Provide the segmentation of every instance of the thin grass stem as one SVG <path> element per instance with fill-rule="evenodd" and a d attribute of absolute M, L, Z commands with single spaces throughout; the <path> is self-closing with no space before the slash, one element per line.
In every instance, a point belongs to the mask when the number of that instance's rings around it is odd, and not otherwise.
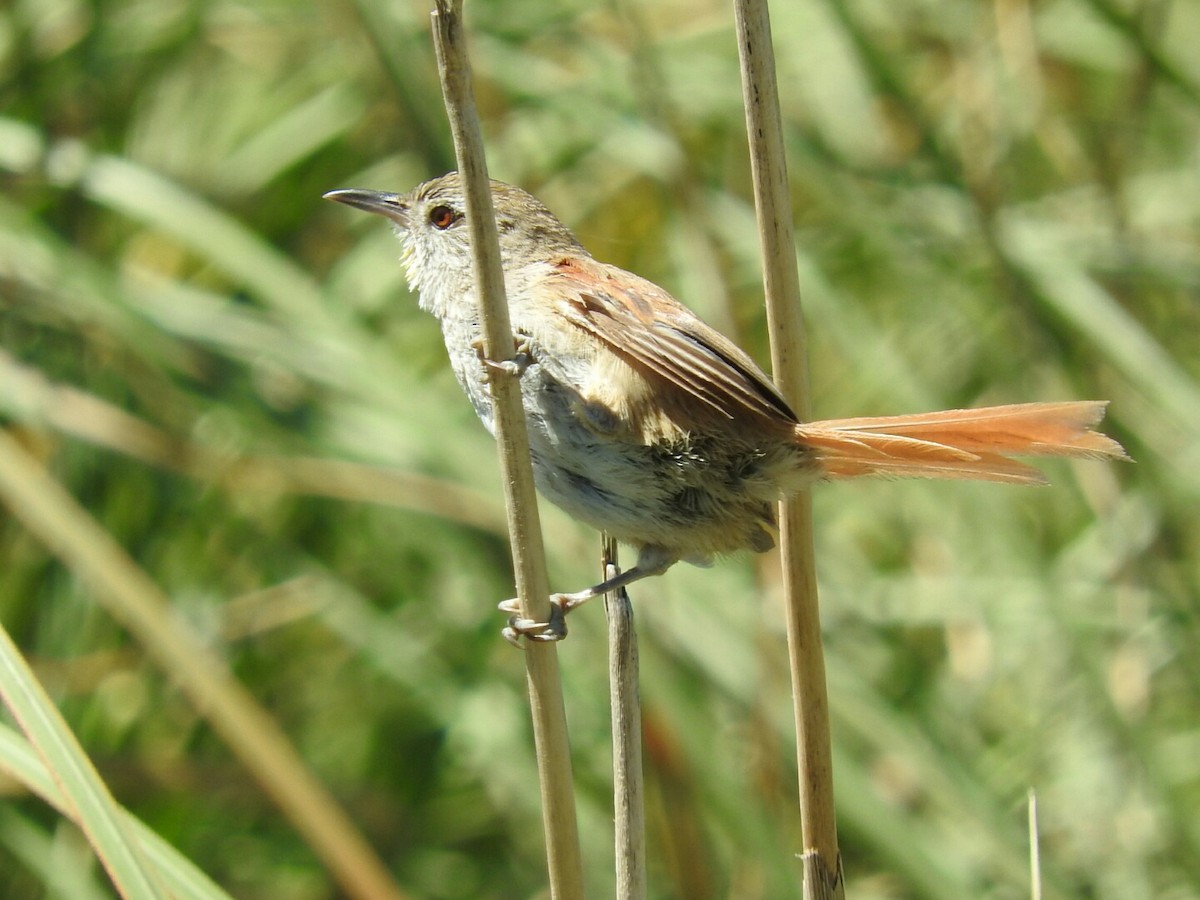
<path fill-rule="evenodd" d="M 1031 885 L 1031 900 L 1042 900 L 1042 886 L 1040 852 L 1040 841 L 1036 792 L 1031 789 L 1028 794 L 1028 817 Z"/>
<path fill-rule="evenodd" d="M 505 359 L 512 354 L 513 343 L 483 143 L 472 91 L 470 68 L 462 25 L 462 0 L 438 0 L 432 17 L 439 72 L 466 203 L 485 352 L 490 359 Z M 583 897 L 582 866 L 573 793 L 570 751 L 556 648 L 552 643 L 525 641 L 525 656 L 539 776 L 551 895 L 557 900 Z M 491 379 L 496 437 L 499 449 L 517 588 L 523 617 L 539 621 L 550 620 L 549 588 L 525 422 L 517 377 L 497 373 Z"/>
<path fill-rule="evenodd" d="M 644 900 L 647 894 L 645 832 L 645 803 L 641 748 L 641 715 L 639 681 L 639 656 L 633 609 L 627 591 L 622 589 L 604 596 L 605 611 L 608 624 L 609 678 L 613 744 L 616 893 L 617 900 Z M 604 579 L 612 578 L 618 574 L 616 541 L 606 536 L 604 546 Z"/>
<path fill-rule="evenodd" d="M 811 417 L 805 330 L 801 311 L 799 283 L 767 0 L 735 0 L 737 32 L 764 276 L 765 296 L 774 375 L 781 390 L 802 420 Z M 814 560 L 811 498 L 806 492 L 781 505 L 780 525 L 788 641 L 796 727 L 800 809 L 803 837 L 804 895 L 806 899 L 844 896 L 833 796 L 830 727 Z"/>

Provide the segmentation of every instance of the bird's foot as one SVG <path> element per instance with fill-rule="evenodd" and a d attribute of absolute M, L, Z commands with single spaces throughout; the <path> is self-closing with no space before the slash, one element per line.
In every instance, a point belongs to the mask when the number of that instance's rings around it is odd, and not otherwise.
<path fill-rule="evenodd" d="M 507 624 L 502 630 L 502 636 L 515 646 L 520 646 L 520 638 L 524 637 L 537 642 L 557 642 L 567 637 L 566 614 L 597 595 L 593 587 L 573 594 L 556 593 L 550 596 L 550 613 L 548 621 L 542 622 L 522 616 L 519 598 L 512 598 L 501 602 L 497 607 L 502 611 L 510 614 Z"/>
<path fill-rule="evenodd" d="M 514 354 L 511 358 L 503 360 L 493 360 L 486 355 L 482 338 L 475 339 L 471 344 L 484 368 L 483 373 L 483 383 L 488 383 L 495 371 L 519 378 L 535 361 L 528 336 L 517 336 L 514 341 Z"/>

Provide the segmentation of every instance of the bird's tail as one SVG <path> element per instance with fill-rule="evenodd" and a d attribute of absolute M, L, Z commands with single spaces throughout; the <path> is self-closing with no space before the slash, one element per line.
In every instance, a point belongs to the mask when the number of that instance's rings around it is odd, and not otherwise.
<path fill-rule="evenodd" d="M 910 415 L 817 421 L 797 426 L 797 440 L 816 449 L 823 472 L 832 479 L 868 475 L 982 480 L 1024 484 L 1046 483 L 1042 472 L 1009 456 L 1052 456 L 1101 459 L 1129 459 L 1120 443 L 1092 429 L 1104 415 L 1106 401 L 1076 401 L 1021 404 Z"/>

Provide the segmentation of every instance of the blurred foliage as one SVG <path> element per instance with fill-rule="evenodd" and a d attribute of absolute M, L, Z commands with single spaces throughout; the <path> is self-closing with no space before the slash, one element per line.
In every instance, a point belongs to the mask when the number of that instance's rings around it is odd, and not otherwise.
<path fill-rule="evenodd" d="M 843 845 L 850 897 L 1013 898 L 1029 895 L 1025 796 L 1037 791 L 1045 897 L 1200 898 L 1200 616 L 1200 304 L 1200 4 L 1163 0 L 820 0 L 773 4 L 817 414 L 828 417 L 1040 399 L 1111 398 L 1108 427 L 1137 465 L 1051 464 L 1052 489 L 890 482 L 819 487 L 815 498 Z M 344 803 L 406 890 L 419 897 L 529 898 L 544 882 L 521 657 L 499 640 L 494 602 L 512 591 L 491 446 L 448 373 L 436 326 L 406 294 L 387 227 L 319 199 L 337 187 L 406 188 L 453 165 L 427 29 L 428 4 L 414 0 L 13 0 L 0 10 L 0 417 L 175 600 L 179 619 L 222 655 Z M 538 193 L 598 256 L 661 282 L 763 360 L 766 352 L 732 15 L 725 1 L 468 0 L 468 23 L 492 174 Z M 642 638 L 653 897 L 795 897 L 799 870 L 789 689 L 772 559 L 679 570 L 635 591 Z M 46 549 L 10 518 L 0 519 L 0 618 L 35 664 L 118 798 L 236 896 L 326 898 L 337 891 L 309 850 L 183 697 Z M 604 626 L 599 608 L 580 612 L 562 649 L 588 879 L 595 897 L 612 893 Z M 87 851 L 39 801 L 10 795 L 0 818 L 0 894 L 17 899 L 46 894 L 33 846 L 83 866 Z M 595 577 L 594 536 L 546 509 L 553 583 L 572 589 Z M 360 462 L 348 476 L 324 461 Z"/>

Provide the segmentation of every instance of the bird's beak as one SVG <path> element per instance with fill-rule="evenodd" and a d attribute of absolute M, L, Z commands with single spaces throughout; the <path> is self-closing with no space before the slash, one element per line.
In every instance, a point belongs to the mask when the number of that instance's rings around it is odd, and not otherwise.
<path fill-rule="evenodd" d="M 325 199 L 345 204 L 361 210 L 385 216 L 401 225 L 405 225 L 408 206 L 402 195 L 361 189 L 342 189 L 329 192 L 323 195 Z"/>

